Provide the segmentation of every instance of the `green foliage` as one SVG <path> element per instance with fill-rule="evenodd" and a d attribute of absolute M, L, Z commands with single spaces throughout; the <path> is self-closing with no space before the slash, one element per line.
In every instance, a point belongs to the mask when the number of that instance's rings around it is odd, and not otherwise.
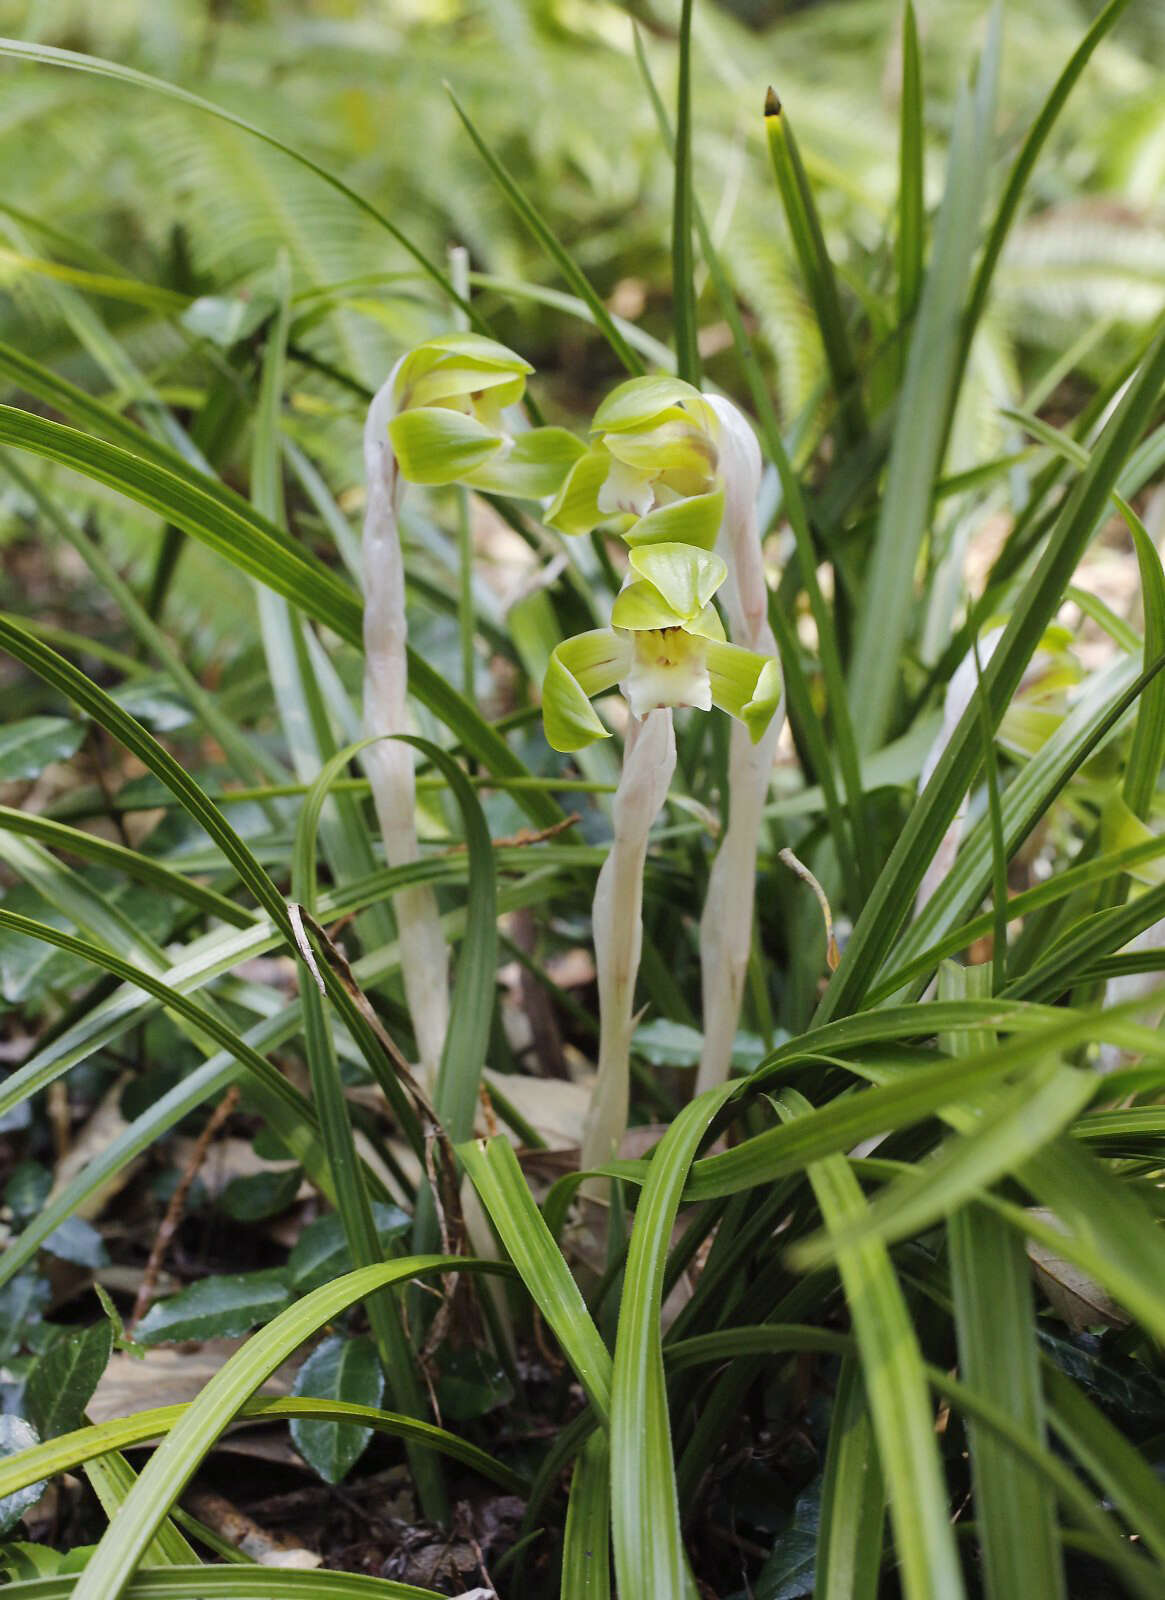
<path fill-rule="evenodd" d="M 727 7 L 686 3 L 633 29 L 620 8 L 502 3 L 470 13 L 328 4 L 202 7 L 10 6 L 0 192 L 0 636 L 9 713 L 0 736 L 0 996 L 8 1040 L 29 1041 L 0 1086 L 12 1236 L 0 1267 L 0 1520 L 11 1535 L 53 1476 L 85 1468 L 91 1529 L 69 1554 L 15 1539 L 0 1558 L 14 1596 L 388 1596 L 426 1592 L 365 1575 L 196 1564 L 175 1504 L 228 1426 L 281 1421 L 325 1483 L 358 1475 L 367 1444 L 404 1455 L 426 1513 L 443 1521 L 472 1473 L 527 1501 L 522 1539 L 491 1568 L 503 1593 L 652 1600 L 723 1586 L 727 1548 L 744 1591 L 778 1600 L 1160 1593 L 1163 1579 L 1165 1049 L 1160 1034 L 1165 666 L 1160 490 L 1165 454 L 1159 25 L 1149 9 L 1111 0 L 1084 25 L 1068 1 L 796 7 L 757 39 Z M 622 675 L 605 624 L 629 631 L 704 639 L 729 570 L 711 551 L 730 486 L 715 477 L 613 530 L 598 495 L 646 400 L 673 407 L 680 378 L 753 408 L 765 463 L 760 502 L 769 606 L 789 715 L 758 841 L 755 926 L 729 1085 L 691 1100 L 702 1044 L 698 918 L 732 802 L 725 718 L 679 713 L 677 774 L 647 862 L 632 1105 L 638 1151 L 587 1176 L 571 1169 L 582 1131 L 566 1073 L 595 1052 L 592 993 L 575 982 L 626 723 L 601 699 Z M 122 1330 L 80 1295 L 127 1251 L 112 1190 L 158 1211 L 136 1163 L 204 1123 L 233 1084 L 243 1092 L 234 1130 L 285 1165 L 237 1178 L 201 1214 L 231 1239 L 203 1275 L 155 1298 L 130 1348 L 227 1336 L 245 1340 L 194 1402 L 90 1426 L 83 1413 Z M 389 869 L 360 776 L 362 421 L 368 399 L 403 353 L 432 338 L 401 372 L 417 389 L 390 435 L 412 489 L 400 508 L 420 860 Z M 429 884 L 453 962 L 451 1026 L 430 1096 L 415 1080 L 393 896 Z M 79 1170 L 56 1175 L 42 1092 L 55 1085 L 54 1120 L 112 1095 L 125 1121 Z M 790 850 L 828 901 L 842 949 L 833 970 L 815 897 L 786 864 Z M 303 1349 L 293 1395 L 257 1397 L 273 1370 Z M 760 656 L 728 709 L 758 705 Z M 161 1438 L 139 1478 L 118 1452 Z M 765 119 L 760 57 L 781 62 Z"/>

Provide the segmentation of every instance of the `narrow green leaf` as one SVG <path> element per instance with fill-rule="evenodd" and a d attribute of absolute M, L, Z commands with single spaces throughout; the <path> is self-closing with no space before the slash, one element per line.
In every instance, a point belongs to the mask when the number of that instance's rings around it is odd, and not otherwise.
<path fill-rule="evenodd" d="M 1165 676 L 1159 675 L 1143 691 L 1139 704 L 1123 785 L 1124 800 L 1134 815 L 1142 819 L 1148 818 L 1165 757 Z M 1145 618 L 1143 664 L 1146 668 L 1165 651 L 1165 573 L 1155 545 L 1139 519 L 1134 518 L 1130 525 L 1137 556 Z"/>
<path fill-rule="evenodd" d="M 458 1154 L 528 1292 L 557 1339 L 599 1415 L 605 1419 L 610 1409 L 611 1359 L 566 1262 L 532 1196 L 508 1140 L 501 1137 L 459 1145 Z"/>
<path fill-rule="evenodd" d="M 432 742 L 405 735 L 405 741 L 414 745 L 438 768 L 452 792 L 461 816 L 469 862 L 468 914 L 451 1004 L 450 1022 L 437 1079 L 434 1104 L 442 1125 L 456 1143 L 471 1137 L 482 1071 L 488 1047 L 494 1006 L 497 953 L 497 899 L 492 844 L 482 809 L 463 771 L 453 759 Z"/>
<path fill-rule="evenodd" d="M 692 241 L 693 209 L 691 74 L 691 46 L 692 0 L 682 0 L 679 34 L 672 245 L 672 284 L 677 376 L 699 388 L 701 367 L 698 343 L 698 326 Z"/>
<path fill-rule="evenodd" d="M 347 1247 L 355 1267 L 371 1267 L 381 1259 L 381 1242 L 354 1136 L 323 999 L 303 952 L 297 957 L 306 1048 L 313 1093 L 331 1181 Z M 412 1416 L 424 1416 L 424 1399 L 414 1353 L 402 1321 L 402 1308 L 387 1291 L 370 1298 L 366 1309 L 395 1405 Z M 329 758 L 308 794 L 298 823 L 293 859 L 293 893 L 313 912 L 317 901 L 315 851 L 316 831 L 329 788 L 358 747 L 348 747 Z M 426 1515 L 441 1521 L 448 1515 L 448 1503 L 438 1462 L 431 1455 L 409 1448 L 410 1461 Z M 344 987 L 333 984 L 332 993 L 355 1039 L 363 1039 L 370 1031 Z M 389 1097 L 403 1126 L 417 1133 L 416 1120 L 390 1069 L 389 1081 L 395 1093 Z M 379 1057 L 379 1041 L 371 1040 L 372 1060 Z"/>
<path fill-rule="evenodd" d="M 922 292 L 898 407 L 874 545 L 871 551 L 850 676 L 851 708 L 861 750 L 877 749 L 891 730 L 899 684 L 901 654 L 914 614 L 914 571 L 927 529 L 934 486 L 940 474 L 945 443 L 944 421 L 956 370 L 959 318 L 969 279 L 990 157 L 1000 45 L 1001 11 L 994 8 L 975 91 L 963 90 L 956 108 L 944 198 L 936 224 L 933 254 Z"/>
<path fill-rule="evenodd" d="M 430 1423 L 389 1412 L 340 1401 L 298 1396 L 276 1399 L 261 1397 L 245 1401 L 233 1420 L 234 1425 L 250 1422 L 262 1424 L 297 1418 L 358 1424 L 393 1437 L 416 1440 L 455 1458 L 513 1493 L 525 1493 L 526 1480 L 472 1444 Z M 34 1481 L 52 1477 L 114 1450 L 128 1449 L 163 1436 L 189 1411 L 189 1403 L 148 1410 L 87 1427 L 32 1446 L 0 1460 L 0 1497 L 6 1497 Z"/>
<path fill-rule="evenodd" d="M 765 100 L 765 125 L 772 165 L 795 250 L 820 333 L 846 435 L 852 442 L 864 438 L 867 428 L 857 365 L 853 354 L 833 266 L 825 242 L 821 222 L 789 118 L 775 91 L 770 87 Z"/>
<path fill-rule="evenodd" d="M 313 1292 L 279 1315 L 222 1366 L 154 1453 L 126 1500 L 116 1522 L 101 1541 L 75 1589 L 76 1600 L 114 1600 L 123 1593 L 157 1529 L 206 1454 L 240 1408 L 298 1345 L 347 1307 L 379 1290 L 416 1277 L 453 1271 L 499 1270 L 498 1264 L 458 1257 L 413 1257 L 356 1271 Z"/>
<path fill-rule="evenodd" d="M 868 1239 L 852 1247 L 838 1249 L 838 1266 L 860 1353 L 864 1381 L 885 1481 L 904 1593 L 911 1600 L 957 1600 L 965 1591 L 950 1525 L 950 1513 L 926 1385 L 926 1374 L 911 1318 L 886 1250 L 880 1241 Z M 838 1155 L 812 1163 L 808 1174 L 829 1233 L 844 1236 L 862 1219 L 868 1207 L 856 1178 L 844 1156 Z M 783 1097 L 795 1124 L 811 1108 L 803 1097 L 787 1089 Z"/>
<path fill-rule="evenodd" d="M 541 215 L 505 167 L 486 144 L 450 86 L 445 84 L 446 91 L 460 120 L 510 205 L 546 253 L 555 263 L 574 292 L 588 307 L 598 328 L 621 363 L 631 375 L 642 375 L 645 369 L 639 357 L 623 337 L 603 303 L 578 265 L 557 239 Z"/>
<path fill-rule="evenodd" d="M 568 1503 L 564 1538 L 560 1600 L 610 1600 L 610 1560 L 609 1447 L 606 1435 L 597 1432 L 589 1438 L 576 1460 Z"/>
<path fill-rule="evenodd" d="M 682 1542 L 663 1362 L 660 1321 L 666 1261 L 683 1186 L 700 1143 L 717 1112 L 736 1091 L 731 1083 L 702 1095 L 679 1113 L 656 1149 L 638 1205 L 628 1252 L 612 1370 L 610 1435 L 613 1544 L 617 1587 L 622 1600 L 651 1600 L 660 1595 L 683 1597 L 695 1592 Z"/>
<path fill-rule="evenodd" d="M 1036 1445 L 1046 1448 L 1031 1272 L 1023 1244 L 1002 1219 L 984 1207 L 970 1203 L 950 1216 L 947 1231 L 961 1371 L 965 1381 L 1005 1411 Z M 978 1540 L 983 1550 L 989 1600 L 1022 1600 L 1037 1594 L 1053 1600 L 1066 1594 L 1052 1498 L 1046 1481 L 993 1434 L 970 1421 L 969 1430 Z M 985 993 L 991 980 L 988 968 L 945 968 L 940 982 L 943 999 Z M 948 1042 L 953 1054 L 966 1055 L 969 1041 L 956 1037 Z M 1033 1108 L 1032 1123 L 1042 1121 Z"/>
<path fill-rule="evenodd" d="M 1026 137 L 1013 165 L 981 257 L 962 323 L 952 396 L 958 393 L 974 336 L 987 302 L 994 273 L 1028 181 L 1043 148 L 1072 90 L 1096 48 L 1129 5 L 1129 0 L 1110 0 L 1095 19 L 1065 66 Z"/>
<path fill-rule="evenodd" d="M 0 805 L 0 830 L 29 836 L 45 844 L 122 873 L 163 893 L 183 900 L 235 927 L 248 927 L 254 925 L 255 915 L 212 889 L 189 879 L 157 858 L 40 814 L 21 811 Z"/>
<path fill-rule="evenodd" d="M 881 1572 L 885 1495 L 872 1424 L 858 1363 L 851 1359 L 843 1363 L 833 1405 L 822 1487 L 815 1574 L 815 1593 L 822 1600 L 875 1600 Z"/>
<path fill-rule="evenodd" d="M 962 1204 L 1009 1173 L 1020 1170 L 1024 1161 L 1057 1135 L 1097 1093 L 1093 1077 L 1052 1061 L 1028 1073 L 1015 1086 L 992 1095 L 973 1120 L 973 1132 L 948 1139 L 930 1159 L 918 1163 L 871 1202 L 853 1231 L 832 1232 L 827 1240 L 809 1239 L 792 1247 L 791 1258 L 801 1270 L 813 1270 L 845 1248 L 875 1238 L 888 1245 L 920 1232 L 940 1218 L 954 1214 Z"/>
<path fill-rule="evenodd" d="M 899 150 L 898 236 L 896 250 L 898 313 L 900 328 L 909 323 L 917 306 L 923 276 L 924 216 L 924 131 L 921 68 L 916 18 L 911 0 L 906 0 L 902 15 L 902 71 Z"/>
<path fill-rule="evenodd" d="M 995 723 L 1011 700 L 1029 660 L 1061 600 L 1064 589 L 1165 380 L 1165 329 L 1158 331 L 1137 374 L 1105 428 L 1089 466 L 1059 512 L 1042 558 L 1022 591 L 1007 627 L 983 675 Z M 888 861 L 858 919 L 839 965 L 817 1011 L 818 1023 L 854 1009 L 867 989 L 877 967 L 887 954 L 930 860 L 972 779 L 978 760 L 980 741 L 978 708 L 972 706 L 960 721 L 929 782 L 912 809 Z"/>
<path fill-rule="evenodd" d="M 441 1600 L 435 1591 L 393 1581 L 340 1572 L 281 1570 L 259 1565 L 244 1567 L 229 1564 L 217 1567 L 178 1566 L 165 1570 L 144 1570 L 131 1580 L 125 1592 L 131 1600 Z M 84 1575 L 54 1577 L 18 1583 L 10 1587 L 11 1600 L 66 1600 L 83 1594 Z"/>

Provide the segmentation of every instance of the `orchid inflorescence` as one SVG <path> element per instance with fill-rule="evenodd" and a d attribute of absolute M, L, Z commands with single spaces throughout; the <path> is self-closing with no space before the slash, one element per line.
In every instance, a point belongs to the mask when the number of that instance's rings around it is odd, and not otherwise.
<path fill-rule="evenodd" d="M 719 468 L 720 415 L 696 389 L 679 379 L 648 377 L 624 382 L 596 411 L 592 447 L 573 464 L 545 516 L 547 524 L 569 534 L 586 533 L 603 522 L 614 525 L 629 548 L 629 579 L 616 599 L 609 628 L 593 630 L 563 642 L 554 650 L 544 687 L 543 706 L 547 739 L 556 750 L 573 751 L 609 735 L 589 703 L 592 697 L 622 683 L 633 716 L 661 707 L 719 708 L 743 721 L 755 743 L 763 734 L 780 703 L 780 671 L 774 658 L 729 641 L 713 598 L 728 576 L 728 564 L 714 549 L 724 521 L 725 487 Z"/>
<path fill-rule="evenodd" d="M 541 502 L 543 523 L 569 536 L 606 528 L 627 545 L 627 571 L 607 625 L 563 641 L 553 649 L 542 688 L 545 738 L 559 752 L 573 752 L 610 735 L 590 701 L 619 686 L 630 711 L 622 777 L 613 802 L 614 842 L 597 884 L 593 919 L 601 1018 L 598 1080 L 583 1140 L 584 1166 L 607 1160 L 626 1126 L 632 1010 L 641 936 L 642 877 L 649 830 L 664 802 L 676 760 L 672 708 L 723 709 L 741 724 L 730 771 L 751 795 L 734 814 L 714 879 L 716 900 L 726 897 L 726 870 L 732 878 L 732 914 L 701 930 L 705 994 L 719 986 L 731 996 L 715 1025 L 712 1077 L 727 1071 L 727 1039 L 736 1028 L 743 956 L 750 934 L 755 843 L 780 719 L 781 677 L 765 615 L 767 599 L 754 508 L 761 460 L 749 425 L 732 404 L 669 375 L 634 378 L 618 386 L 596 410 L 587 445 L 560 427 L 519 427 L 517 410 L 531 367 L 512 351 L 475 333 L 461 332 L 428 340 L 399 362 L 370 410 L 369 434 L 381 438 L 392 465 L 393 534 L 401 480 L 429 486 L 455 485 Z M 413 805 L 411 763 L 400 799 Z M 717 596 L 737 637 L 728 639 Z"/>

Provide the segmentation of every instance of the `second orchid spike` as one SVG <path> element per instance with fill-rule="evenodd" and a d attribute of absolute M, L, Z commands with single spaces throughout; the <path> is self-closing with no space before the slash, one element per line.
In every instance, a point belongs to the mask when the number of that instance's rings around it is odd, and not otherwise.
<path fill-rule="evenodd" d="M 415 822 L 416 798 L 412 748 L 387 736 L 411 731 L 407 706 L 407 632 L 404 569 L 398 531 L 401 478 L 389 440 L 388 426 L 395 407 L 394 392 L 399 365 L 370 403 L 364 437 L 367 498 L 363 536 L 365 669 L 364 674 L 364 720 L 366 733 L 378 741 L 368 746 L 362 756 L 388 861 L 394 867 L 409 865 L 420 857 Z M 393 899 L 399 937 L 402 977 L 424 1077 L 430 1089 L 435 1085 L 449 1020 L 448 953 L 433 889 L 427 884 L 401 889 Z"/>

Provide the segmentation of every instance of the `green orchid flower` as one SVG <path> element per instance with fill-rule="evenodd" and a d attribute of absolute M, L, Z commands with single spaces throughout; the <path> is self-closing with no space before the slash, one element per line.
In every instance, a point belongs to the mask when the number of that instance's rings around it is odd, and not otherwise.
<path fill-rule="evenodd" d="M 431 338 L 402 359 L 394 371 L 391 387 L 393 415 L 387 425 L 389 441 L 402 479 L 432 487 L 458 483 L 487 492 L 504 493 L 520 498 L 543 499 L 556 494 L 568 472 L 585 452 L 583 444 L 565 429 L 549 426 L 513 433 L 505 412 L 522 400 L 531 366 L 507 347 L 473 332 L 460 332 Z"/>
<path fill-rule="evenodd" d="M 724 515 L 725 488 L 720 469 L 720 420 L 714 406 L 691 385 L 673 377 L 635 377 L 616 388 L 598 408 L 592 425 L 593 443 L 570 467 L 545 517 L 548 524 L 567 534 L 584 534 L 603 522 L 613 522 L 632 548 L 656 543 L 687 544 L 710 551 L 715 544 Z"/>
<path fill-rule="evenodd" d="M 632 713 L 639 719 L 655 708 L 686 706 L 708 711 L 715 705 L 744 723 L 754 743 L 761 739 L 780 703 L 781 679 L 776 658 L 728 642 L 712 599 L 728 574 L 720 555 L 685 544 L 669 542 L 639 546 L 631 550 L 629 580 L 616 599 L 609 628 L 593 630 L 564 641 L 553 651 L 543 686 L 543 717 L 547 740 L 556 751 L 571 752 L 609 735 L 589 700 L 621 683 Z"/>

